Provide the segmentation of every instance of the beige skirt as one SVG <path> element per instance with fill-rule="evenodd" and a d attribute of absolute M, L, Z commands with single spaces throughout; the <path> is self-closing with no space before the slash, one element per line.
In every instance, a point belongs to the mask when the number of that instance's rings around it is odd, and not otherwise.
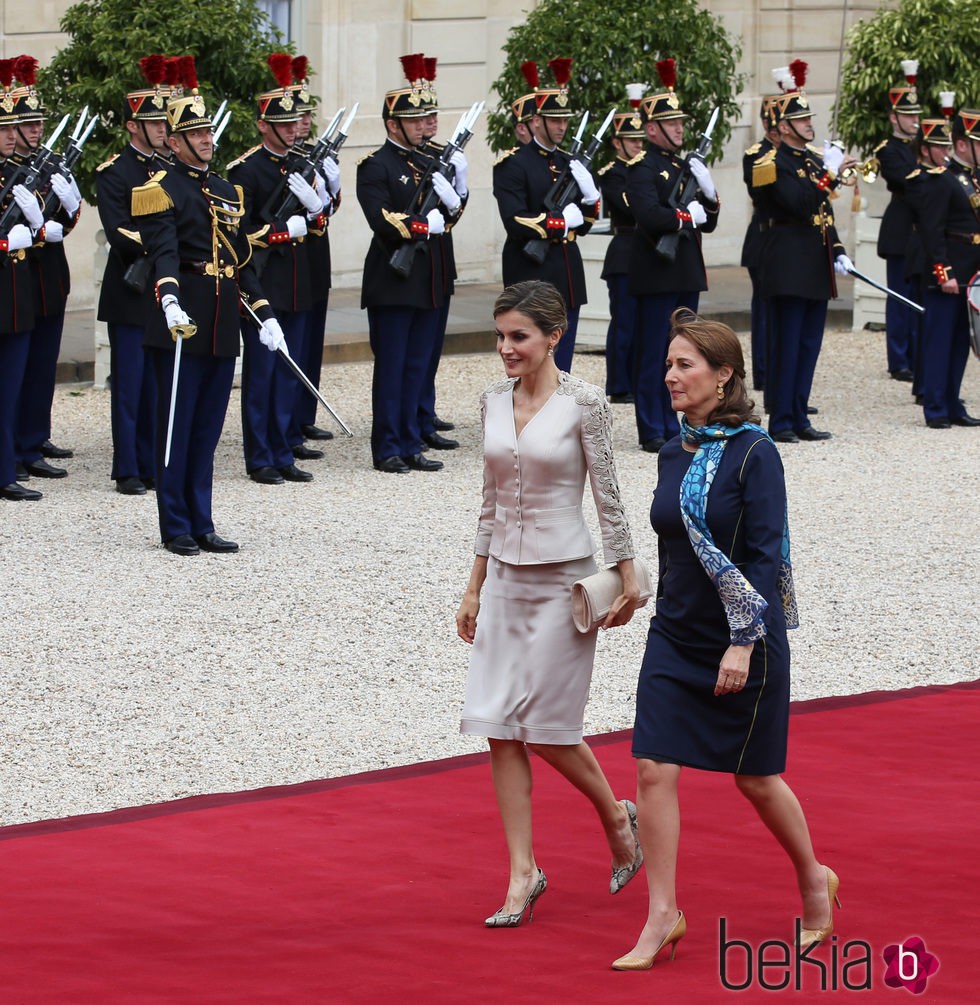
<path fill-rule="evenodd" d="M 596 633 L 579 634 L 572 621 L 571 587 L 574 582 L 597 571 L 593 557 L 566 562 L 515 566 L 490 558 L 471 655 L 460 732 L 466 734 L 545 744 L 574 745 L 582 741 L 585 704 L 588 700 L 595 655 Z"/>

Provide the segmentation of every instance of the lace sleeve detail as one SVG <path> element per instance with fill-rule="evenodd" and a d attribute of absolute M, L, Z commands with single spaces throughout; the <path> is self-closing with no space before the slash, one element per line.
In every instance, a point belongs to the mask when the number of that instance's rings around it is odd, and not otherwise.
<path fill-rule="evenodd" d="M 558 392 L 572 394 L 582 409 L 581 440 L 599 520 L 605 563 L 610 564 L 635 557 L 633 541 L 621 495 L 615 466 L 612 441 L 612 412 L 601 389 L 575 378 L 564 376 Z"/>
<path fill-rule="evenodd" d="M 496 482 L 490 466 L 484 457 L 483 488 L 482 503 L 474 547 L 475 555 L 488 556 L 496 514 Z M 482 392 L 480 399 L 481 429 L 485 439 L 489 395 L 502 393 L 508 389 L 512 382 L 508 380 L 502 380 L 491 385 Z"/>

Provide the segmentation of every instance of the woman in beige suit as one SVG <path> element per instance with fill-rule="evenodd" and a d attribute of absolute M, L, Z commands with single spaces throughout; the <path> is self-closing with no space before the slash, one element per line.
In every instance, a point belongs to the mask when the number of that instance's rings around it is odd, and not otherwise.
<path fill-rule="evenodd" d="M 608 628 L 629 622 L 640 595 L 633 566 L 633 545 L 618 486 L 612 452 L 611 413 L 601 389 L 558 370 L 552 354 L 567 325 L 564 302 L 552 284 L 529 280 L 506 288 L 494 306 L 498 350 L 508 378 L 491 385 L 480 398 L 484 430 L 484 489 L 472 573 L 456 617 L 459 636 L 473 645 L 461 725 L 462 733 L 488 737 L 494 786 L 509 851 L 511 876 L 503 906 L 485 922 L 488 927 L 517 927 L 547 887 L 545 873 L 537 866 L 533 850 L 529 747 L 588 797 L 596 808 L 612 854 L 611 894 L 619 891 L 635 874 L 643 859 L 636 836 L 635 805 L 617 800 L 591 750 L 583 741 L 583 721 L 594 662 L 596 633 L 578 634 L 572 620 L 571 585 L 596 571 L 594 544 L 581 508 L 587 475 L 598 512 L 605 561 L 617 564 L 624 585 L 602 627 Z"/>

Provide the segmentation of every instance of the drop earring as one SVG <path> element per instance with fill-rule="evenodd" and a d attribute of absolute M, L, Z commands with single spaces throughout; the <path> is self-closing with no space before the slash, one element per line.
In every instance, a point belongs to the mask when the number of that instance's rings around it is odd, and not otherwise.
<path fill-rule="evenodd" d="M 723 383 L 719 381 L 716 388 L 716 393 L 719 400 L 722 400 L 724 397 L 724 387 Z"/>
<path fill-rule="evenodd" d="M 547 352 L 548 357 L 552 357 L 554 354 L 554 347 L 553 345 L 549 345 Z"/>

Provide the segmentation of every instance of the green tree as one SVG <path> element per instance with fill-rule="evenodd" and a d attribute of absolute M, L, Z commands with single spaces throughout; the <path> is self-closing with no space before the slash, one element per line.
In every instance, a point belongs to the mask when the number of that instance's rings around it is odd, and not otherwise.
<path fill-rule="evenodd" d="M 902 82 L 901 60 L 918 59 L 917 87 L 921 103 L 927 115 L 940 116 L 939 92 L 946 90 L 956 92 L 957 107 L 977 107 L 980 94 L 980 0 L 902 0 L 895 9 L 878 11 L 871 19 L 855 24 L 847 34 L 846 55 L 835 112 L 838 133 L 847 146 L 865 156 L 887 135 L 888 88 Z"/>
<path fill-rule="evenodd" d="M 91 112 L 99 111 L 101 120 L 88 142 L 77 170 L 77 181 L 87 200 L 94 201 L 94 167 L 119 150 L 124 138 L 122 130 L 124 93 L 146 85 L 139 70 L 139 58 L 152 53 L 195 56 L 201 93 L 212 113 L 225 97 L 234 113 L 222 138 L 215 164 L 222 165 L 256 142 L 254 95 L 275 85 L 264 58 L 271 52 L 289 50 L 280 33 L 252 0 L 102 0 L 83 0 L 68 8 L 59 25 L 72 39 L 39 74 L 38 87 L 53 118 L 89 106 Z"/>
<path fill-rule="evenodd" d="M 574 58 L 569 96 L 575 110 L 590 110 L 590 125 L 598 126 L 611 107 L 627 110 L 626 83 L 647 82 L 649 92 L 661 86 L 655 67 L 656 59 L 671 57 L 677 60 L 677 90 L 683 109 L 691 116 L 694 129 L 704 128 L 715 105 L 721 107 L 710 159 L 718 159 L 740 110 L 736 97 L 744 83 L 744 76 L 735 71 L 741 52 L 739 41 L 731 38 L 718 18 L 698 7 L 697 0 L 544 0 L 510 34 L 504 48 L 506 59 L 503 71 L 493 86 L 501 101 L 488 117 L 489 139 L 494 150 L 504 150 L 514 145 L 510 102 L 528 91 L 520 66 L 526 59 L 538 62 L 543 87 L 549 81 L 548 59 L 561 56 Z"/>

